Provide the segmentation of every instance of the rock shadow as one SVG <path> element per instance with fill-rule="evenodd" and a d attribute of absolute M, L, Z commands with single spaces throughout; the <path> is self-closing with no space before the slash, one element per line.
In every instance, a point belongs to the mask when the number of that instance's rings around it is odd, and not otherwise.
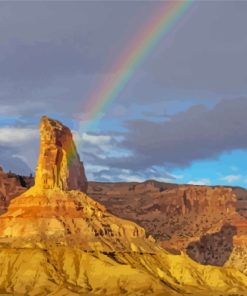
<path fill-rule="evenodd" d="M 211 234 L 207 234 L 201 237 L 202 238 L 198 241 L 191 242 L 187 247 L 186 251 L 190 258 L 197 262 L 202 263 L 200 264 L 207 265 L 222 266 L 226 263 L 230 256 L 233 250 L 233 236 L 237 234 L 237 230 L 235 226 L 228 224 L 224 224 L 219 232 Z"/>
<path fill-rule="evenodd" d="M 238 214 L 245 218 L 247 218 L 247 190 L 243 189 L 245 188 L 238 187 L 236 187 L 232 189 L 234 194 L 235 194 L 237 198 L 236 203 L 236 210 Z"/>

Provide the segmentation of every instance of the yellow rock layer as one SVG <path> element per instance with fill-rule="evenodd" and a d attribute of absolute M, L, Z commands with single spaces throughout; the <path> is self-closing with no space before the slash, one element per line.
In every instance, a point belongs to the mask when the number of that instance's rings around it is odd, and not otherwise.
<path fill-rule="evenodd" d="M 73 139 L 71 131 L 68 128 L 58 121 L 49 118 L 45 116 L 41 118 L 40 129 L 40 151 L 37 169 L 36 171 L 35 186 L 41 189 L 54 189 L 59 188 L 65 190 L 70 190 L 77 189 L 86 192 L 87 188 L 87 180 L 85 174 L 83 165 L 80 159 L 75 145 Z"/>
<path fill-rule="evenodd" d="M 59 247 L 55 246 L 47 249 L 36 248 L 10 249 L 0 249 L 0 292 L 15 295 L 129 295 L 155 295 L 174 296 L 191 294 L 195 296 L 204 295 L 237 295 L 246 295 L 247 287 L 246 277 L 241 273 L 231 269 L 202 266 L 183 256 L 170 255 L 164 252 L 153 254 L 127 253 L 120 252 L 108 253 L 86 252 L 77 248 Z"/>
<path fill-rule="evenodd" d="M 235 269 L 204 266 L 194 262 L 185 255 L 172 255 L 157 246 L 152 238 L 146 238 L 145 230 L 132 222 L 115 217 L 106 211 L 105 207 L 79 191 L 46 190 L 39 191 L 34 187 L 12 201 L 7 212 L 0 217 L 0 292 L 16 295 L 153 295 L 177 296 L 191 293 L 195 295 L 211 295 L 215 295 L 235 293 L 242 295 L 247 291 L 247 277 Z"/>

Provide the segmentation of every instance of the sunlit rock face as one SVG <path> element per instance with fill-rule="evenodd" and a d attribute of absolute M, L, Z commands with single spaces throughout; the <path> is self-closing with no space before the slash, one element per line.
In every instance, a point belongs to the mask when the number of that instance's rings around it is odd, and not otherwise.
<path fill-rule="evenodd" d="M 40 139 L 41 137 L 40 153 L 35 181 L 35 186 L 41 189 L 53 189 L 58 188 L 64 190 L 79 190 L 85 192 L 87 191 L 87 180 L 85 175 L 84 168 L 76 149 L 71 132 L 68 128 L 58 121 L 49 118 L 45 116 L 41 118 L 40 129 Z"/>
<path fill-rule="evenodd" d="M 50 244 L 51 242 L 58 245 L 73 246 L 77 246 L 86 251 L 90 251 L 99 250 L 107 252 L 114 251 L 136 251 L 149 252 L 153 251 L 155 247 L 150 239 L 146 238 L 144 229 L 132 222 L 121 219 L 108 213 L 106 208 L 86 195 L 82 190 L 86 191 L 87 183 L 82 164 L 77 153 L 75 145 L 73 141 L 71 131 L 58 121 L 43 117 L 40 126 L 41 145 L 40 154 L 37 167 L 37 173 L 34 186 L 24 193 L 11 201 L 7 211 L 0 217 L 0 241 L 8 244 L 12 246 L 28 245 L 33 246 Z"/>
<path fill-rule="evenodd" d="M 237 200 L 236 196 L 231 188 L 187 185 L 180 185 L 157 182 L 152 180 L 141 183 L 105 183 L 89 182 L 88 194 L 98 201 L 106 206 L 112 213 L 125 219 L 133 220 L 143 227 L 149 233 L 157 239 L 162 247 L 179 252 L 184 251 L 190 242 L 208 233 L 218 232 L 225 223 L 232 223 L 232 217 L 236 214 Z"/>
<path fill-rule="evenodd" d="M 142 183 L 107 183 L 89 182 L 88 194 L 108 208 L 110 212 L 125 219 L 130 219 L 143 227 L 147 233 L 151 234 L 163 248 L 175 254 L 186 253 L 192 259 L 204 265 L 227 266 L 234 267 L 247 275 L 247 191 L 241 188 L 232 188 L 219 186 L 213 187 L 206 186 L 180 185 L 157 182 L 152 180 Z"/>
<path fill-rule="evenodd" d="M 27 191 L 12 200 L 7 210 L 0 218 L 0 294 L 15 295 L 37 295 L 41 296 L 52 295 L 89 295 L 114 296 L 125 295 L 180 296 L 189 294 L 195 296 L 244 295 L 247 290 L 247 277 L 236 269 L 201 265 L 193 261 L 185 254 L 177 255 L 171 254 L 157 245 L 152 237 L 147 235 L 144 229 L 133 222 L 117 217 L 107 211 L 106 207 L 79 190 L 85 189 L 87 182 L 70 131 L 59 122 L 43 117 L 41 123 L 41 148 L 37 171 L 36 184 Z M 183 206 L 182 211 L 187 212 Z"/>

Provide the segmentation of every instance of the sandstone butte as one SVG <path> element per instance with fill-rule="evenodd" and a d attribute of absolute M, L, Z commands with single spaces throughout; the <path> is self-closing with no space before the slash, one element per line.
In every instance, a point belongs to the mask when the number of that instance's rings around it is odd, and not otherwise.
<path fill-rule="evenodd" d="M 36 174 L 35 185 L 25 192 L 12 200 L 6 212 L 0 216 L 0 293 L 4 295 L 136 295 L 161 295 L 165 296 L 192 295 L 196 296 L 203 295 L 246 295 L 247 287 L 247 277 L 235 268 L 207 266 L 196 263 L 185 254 L 175 255 L 164 250 L 157 244 L 151 236 L 147 236 L 143 228 L 132 222 L 117 217 L 109 213 L 104 206 L 94 200 L 80 190 L 85 190 L 87 184 L 82 164 L 79 159 L 70 131 L 59 122 L 43 117 L 41 121 L 41 141 L 40 156 Z M 73 149 L 73 158 L 71 163 L 70 149 Z"/>

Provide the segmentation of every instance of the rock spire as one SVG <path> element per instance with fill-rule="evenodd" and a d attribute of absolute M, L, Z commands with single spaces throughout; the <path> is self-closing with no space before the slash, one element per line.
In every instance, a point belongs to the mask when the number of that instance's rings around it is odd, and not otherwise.
<path fill-rule="evenodd" d="M 70 129 L 58 121 L 51 119 L 46 116 L 43 116 L 40 123 L 40 152 L 36 174 L 35 182 L 35 186 L 41 189 L 53 189 L 58 188 L 66 191 L 69 190 L 78 190 L 86 192 L 87 188 L 87 180 L 86 178 L 83 164 L 80 160 Z"/>

